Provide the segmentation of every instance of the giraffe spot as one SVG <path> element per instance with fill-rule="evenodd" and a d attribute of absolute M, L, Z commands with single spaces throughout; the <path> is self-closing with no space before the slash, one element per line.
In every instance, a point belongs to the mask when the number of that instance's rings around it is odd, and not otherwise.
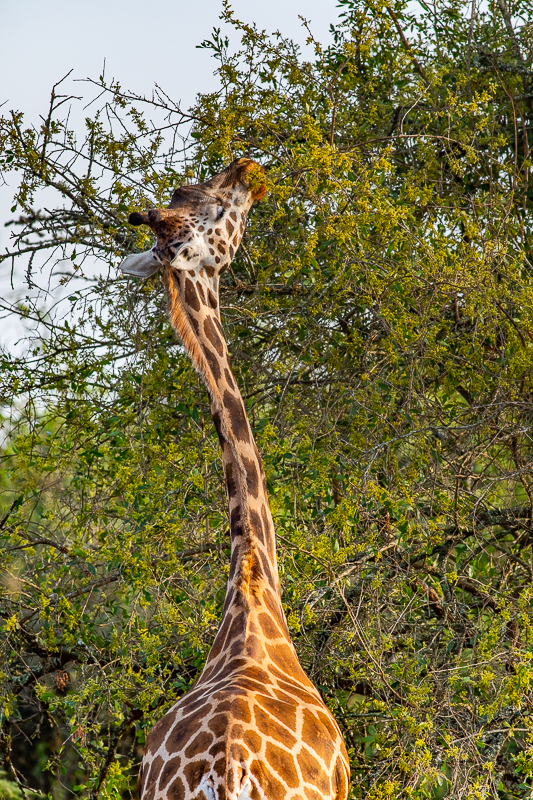
<path fill-rule="evenodd" d="M 195 277 L 195 273 L 194 270 L 188 270 L 188 274 L 192 277 Z"/>
<path fill-rule="evenodd" d="M 289 703 L 285 703 L 270 697 L 261 696 L 256 698 L 256 701 L 269 713 L 296 733 L 297 719 L 297 711 L 293 700 Z"/>
<path fill-rule="evenodd" d="M 222 232 L 221 228 L 215 228 L 215 232 L 216 236 L 222 236 Z"/>
<path fill-rule="evenodd" d="M 329 778 L 315 757 L 305 747 L 297 754 L 297 759 L 302 775 L 303 782 L 314 784 L 322 796 L 329 796 L 331 790 Z M 310 744 L 303 733 L 302 736 L 305 742 Z"/>
<path fill-rule="evenodd" d="M 281 615 L 279 604 L 276 600 L 276 597 L 272 591 L 267 588 L 265 588 L 263 592 L 263 602 L 267 609 L 273 617 L 279 621 L 282 618 Z"/>
<path fill-rule="evenodd" d="M 265 686 L 268 686 L 271 682 L 270 677 L 268 673 L 260 667 L 256 665 L 248 666 L 244 674 L 246 677 L 251 679 L 257 681 L 264 692 Z"/>
<path fill-rule="evenodd" d="M 235 391 L 235 384 L 233 380 L 233 378 L 230 371 L 226 368 L 224 368 L 224 374 L 229 387 L 233 391 Z"/>
<path fill-rule="evenodd" d="M 234 254 L 235 253 L 234 249 L 230 244 L 229 249 L 229 255 L 231 260 L 233 260 Z"/>
<path fill-rule="evenodd" d="M 207 317 L 204 321 L 204 331 L 206 336 L 209 341 L 213 346 L 217 352 L 220 357 L 224 354 L 224 346 L 222 341 L 216 330 L 210 317 Z"/>
<path fill-rule="evenodd" d="M 219 320 L 215 316 L 214 321 L 214 322 L 220 333 L 223 338 L 225 337 L 224 331 L 221 324 Z"/>
<path fill-rule="evenodd" d="M 212 235 L 213 231 L 212 228 L 209 228 L 207 231 L 207 236 L 208 236 Z"/>
<path fill-rule="evenodd" d="M 206 303 L 206 299 L 203 286 L 199 281 L 196 286 L 201 302 L 205 305 Z M 193 274 L 194 276 L 194 271 Z"/>
<path fill-rule="evenodd" d="M 294 703 L 294 698 L 289 695 L 285 692 L 278 690 L 280 689 L 273 688 L 273 692 L 277 699 L 285 703 Z"/>
<path fill-rule="evenodd" d="M 240 506 L 236 506 L 230 513 L 230 527 L 231 531 L 235 531 L 239 536 L 242 532 L 241 517 L 241 511 Z"/>
<path fill-rule="evenodd" d="M 165 739 L 172 725 L 174 718 L 174 714 L 168 713 L 160 720 L 159 720 L 149 733 L 146 740 L 146 752 L 155 754 Z"/>
<path fill-rule="evenodd" d="M 264 634 L 267 639 L 272 639 L 272 640 L 281 638 L 281 632 L 278 627 L 273 620 L 268 614 L 264 612 L 258 615 L 258 620 Z M 270 652 L 270 646 L 269 648 L 269 654 Z"/>
<path fill-rule="evenodd" d="M 212 257 L 215 253 L 214 249 L 211 247 L 209 247 L 209 252 L 211 256 L 212 254 Z"/>
<path fill-rule="evenodd" d="M 215 741 L 215 743 L 209 748 L 208 754 L 214 757 L 222 753 L 225 753 L 226 747 L 226 743 L 224 739 Z"/>
<path fill-rule="evenodd" d="M 214 380 L 218 383 L 221 377 L 221 372 L 219 363 L 217 358 L 213 352 L 206 346 L 202 343 L 202 348 L 204 352 L 205 357 L 213 376 Z"/>
<path fill-rule="evenodd" d="M 337 737 L 337 732 L 330 726 L 325 726 L 321 720 L 316 718 L 314 714 L 308 709 L 304 709 L 302 731 L 302 740 L 324 759 L 326 766 L 330 764 L 335 751 L 335 747 L 334 742 Z"/>
<path fill-rule="evenodd" d="M 165 762 L 159 755 L 152 761 L 148 775 L 147 773 L 144 789 L 144 793 L 154 794 L 158 779 Z"/>
<path fill-rule="evenodd" d="M 243 723 L 248 724 L 251 722 L 251 713 L 249 705 L 244 699 L 240 698 L 235 698 L 231 704 L 231 712 L 234 719 Z"/>
<path fill-rule="evenodd" d="M 221 447 L 223 447 L 225 443 L 225 440 L 222 433 L 221 419 L 219 411 L 215 411 L 212 415 L 213 420 L 218 437 Z"/>
<path fill-rule="evenodd" d="M 166 742 L 166 748 L 169 753 L 180 753 L 200 728 L 202 723 L 196 714 L 188 719 L 178 721 L 172 730 Z"/>
<path fill-rule="evenodd" d="M 213 245 L 214 243 L 214 237 L 213 239 L 212 237 L 208 239 L 209 244 Z"/>
<path fill-rule="evenodd" d="M 219 784 L 216 789 L 218 800 L 226 800 L 227 796 L 226 792 L 226 788 L 223 784 Z"/>
<path fill-rule="evenodd" d="M 218 250 L 222 255 L 226 255 L 226 250 L 224 245 L 220 242 L 217 244 L 217 248 Z"/>
<path fill-rule="evenodd" d="M 225 733 L 228 727 L 228 719 L 226 714 L 216 714 L 212 719 L 208 721 L 208 726 L 209 728 L 217 738 L 222 737 Z"/>
<path fill-rule="evenodd" d="M 254 660 L 259 662 L 263 661 L 266 657 L 266 653 L 262 647 L 259 638 L 255 636 L 248 636 L 246 640 L 246 655 Z"/>
<path fill-rule="evenodd" d="M 323 800 L 322 796 L 319 794 L 314 790 L 309 787 L 304 787 L 304 790 L 307 800 Z"/>
<path fill-rule="evenodd" d="M 226 390 L 223 396 L 223 401 L 228 413 L 231 423 L 232 430 L 235 437 L 242 442 L 250 442 L 250 436 L 248 423 L 241 398 L 233 396 L 230 392 Z"/>
<path fill-rule="evenodd" d="M 183 782 L 180 777 L 177 777 L 167 790 L 166 797 L 170 800 L 184 800 L 185 796 L 185 788 Z"/>
<path fill-rule="evenodd" d="M 197 761 L 191 762 L 185 765 L 183 772 L 191 791 L 197 788 L 209 766 L 209 761 L 202 759 Z"/>
<path fill-rule="evenodd" d="M 231 211 L 229 215 L 234 222 L 238 221 L 237 220 L 237 215 L 235 211 Z"/>
<path fill-rule="evenodd" d="M 254 705 L 254 715 L 257 728 L 259 732 L 276 740 L 283 741 L 288 748 L 292 748 L 296 743 L 297 739 L 282 725 L 274 718 L 270 715 L 259 705 Z"/>
<path fill-rule="evenodd" d="M 226 219 L 226 229 L 229 236 L 230 236 L 234 233 L 235 227 L 229 219 Z"/>
<path fill-rule="evenodd" d="M 261 543 L 264 544 L 264 539 L 263 528 L 260 516 L 253 508 L 249 512 L 249 517 L 250 525 L 252 529 Z"/>
<path fill-rule="evenodd" d="M 211 290 L 208 289 L 207 295 L 208 299 L 208 302 L 211 308 L 216 309 L 217 307 L 217 300 L 211 291 Z"/>
<path fill-rule="evenodd" d="M 226 646 L 231 642 L 233 642 L 237 637 L 241 637 L 245 630 L 245 615 L 241 610 L 234 618 L 232 622 L 226 638 Z"/>
<path fill-rule="evenodd" d="M 205 269 L 206 272 L 209 277 L 211 278 L 214 276 L 215 272 L 215 271 L 214 267 L 210 266 L 206 266 Z"/>
<path fill-rule="evenodd" d="M 226 485 L 229 499 L 231 499 L 236 496 L 237 492 L 237 486 L 233 476 L 233 467 L 232 463 L 228 463 L 224 465 Z"/>
<path fill-rule="evenodd" d="M 190 759 L 206 751 L 212 742 L 213 741 L 213 737 L 212 733 L 205 731 L 201 731 L 198 735 L 187 747 L 184 752 L 186 758 Z"/>
<path fill-rule="evenodd" d="M 336 727 L 331 717 L 327 714 L 320 710 L 316 712 L 319 719 L 323 726 L 327 729 L 329 738 L 333 741 L 337 738 L 338 734 Z"/>
<path fill-rule="evenodd" d="M 202 225 L 201 224 L 198 228 L 199 233 L 200 232 L 203 232 L 205 229 L 206 228 Z"/>
<path fill-rule="evenodd" d="M 262 575 L 273 589 L 275 587 L 275 583 L 270 564 L 267 558 L 263 552 L 259 552 L 259 555 L 262 567 Z"/>
<path fill-rule="evenodd" d="M 287 674 L 278 671 L 274 668 L 271 668 L 272 672 L 279 678 L 278 684 L 280 688 L 286 691 L 292 696 L 302 701 L 311 705 L 320 706 L 322 705 L 322 701 L 316 696 L 302 687 L 298 686 L 293 683 L 287 683 Z M 301 671 L 304 678 L 306 678 L 305 673 Z"/>
<path fill-rule="evenodd" d="M 248 490 L 255 499 L 257 499 L 259 492 L 259 476 L 256 464 L 253 459 L 249 459 L 244 456 L 241 456 L 246 472 L 246 481 Z M 256 516 L 260 523 L 259 515 L 256 514 Z"/>
<path fill-rule="evenodd" d="M 277 745 L 267 741 L 266 748 L 266 759 L 274 771 L 281 776 L 289 788 L 297 788 L 299 784 L 299 777 L 292 755 Z"/>
<path fill-rule="evenodd" d="M 218 264 L 219 264 L 221 260 L 219 256 L 215 256 L 215 263 Z"/>
<path fill-rule="evenodd" d="M 269 656 L 276 666 L 277 666 L 287 675 L 293 675 L 301 670 L 294 654 L 288 644 L 280 644 L 278 645 L 269 645 L 267 648 Z"/>
<path fill-rule="evenodd" d="M 181 762 L 181 756 L 176 756 L 166 763 L 161 773 L 159 778 L 158 789 L 160 791 L 164 789 L 174 775 L 178 772 Z"/>
<path fill-rule="evenodd" d="M 219 758 L 213 765 L 212 769 L 220 778 L 224 775 L 226 767 L 226 757 Z M 225 742 L 221 742 L 223 749 L 225 752 Z"/>
<path fill-rule="evenodd" d="M 229 752 L 229 758 L 230 762 L 234 761 L 238 763 L 241 763 L 249 758 L 249 753 L 245 747 L 239 742 L 234 742 L 230 745 Z"/>
<path fill-rule="evenodd" d="M 223 264 L 221 268 L 220 266 L 219 275 L 225 274 L 223 273 L 228 269 L 228 265 L 227 264 Z"/>
<path fill-rule="evenodd" d="M 230 565 L 229 580 L 232 581 L 236 573 L 237 568 L 239 564 L 240 557 L 239 548 L 237 547 L 232 547 Z M 238 533 L 232 528 L 232 534 L 237 536 L 241 529 L 238 529 Z"/>
<path fill-rule="evenodd" d="M 262 740 L 260 736 L 255 732 L 249 729 L 244 732 L 243 737 L 243 741 L 252 753 L 258 754 L 261 750 L 262 744 Z"/>
<path fill-rule="evenodd" d="M 250 766 L 250 771 L 262 789 L 261 795 L 257 790 L 256 786 L 252 785 L 251 796 L 252 800 L 261 800 L 265 797 L 271 799 L 285 797 L 285 790 L 282 784 L 275 778 L 262 761 L 254 760 Z"/>
<path fill-rule="evenodd" d="M 186 277 L 185 284 L 185 300 L 188 306 L 192 308 L 198 312 L 200 309 L 200 303 L 194 285 L 190 279 Z"/>
<path fill-rule="evenodd" d="M 332 780 L 333 785 L 335 789 L 335 796 L 341 800 L 345 799 L 348 793 L 349 787 L 349 776 L 342 760 L 340 756 L 338 756 L 336 762 L 335 769 Z"/>
<path fill-rule="evenodd" d="M 194 317 L 190 316 L 189 317 L 190 321 L 195 331 L 198 338 L 200 334 L 200 330 L 199 325 L 197 321 Z"/>

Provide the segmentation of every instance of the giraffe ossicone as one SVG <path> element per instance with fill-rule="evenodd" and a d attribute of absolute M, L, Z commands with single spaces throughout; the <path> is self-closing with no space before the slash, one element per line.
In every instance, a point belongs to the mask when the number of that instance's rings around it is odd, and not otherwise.
<path fill-rule="evenodd" d="M 167 292 L 170 321 L 209 391 L 212 415 L 220 442 L 228 497 L 231 540 L 231 563 L 222 621 L 204 668 L 195 685 L 158 721 L 147 737 L 141 775 L 141 800 L 345 800 L 349 787 L 349 761 L 338 725 L 301 667 L 291 641 L 281 601 L 274 528 L 268 502 L 264 469 L 231 368 L 219 310 L 219 276 L 230 264 L 241 241 L 250 207 L 267 192 L 263 169 L 253 161 L 242 157 L 203 184 L 177 188 L 168 207 L 130 215 L 130 223 L 149 225 L 157 237 L 155 245 L 149 252 L 128 256 L 122 264 L 123 272 L 145 278 L 161 268 Z"/>

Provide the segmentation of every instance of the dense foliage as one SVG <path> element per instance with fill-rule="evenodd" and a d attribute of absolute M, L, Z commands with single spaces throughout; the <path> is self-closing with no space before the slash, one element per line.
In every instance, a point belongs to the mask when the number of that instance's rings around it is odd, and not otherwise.
<path fill-rule="evenodd" d="M 66 124 L 60 86 L 40 127 L 30 127 L 18 111 L 1 119 L 0 167 L 19 172 L 12 245 L 3 264 L 23 263 L 27 272 L 19 303 L 2 305 L 31 327 L 24 354 L 0 356 L 5 438 L 2 454 L 0 534 L 3 551 L 1 667 L 4 766 L 11 778 L 61 799 L 75 793 L 113 798 L 133 795 L 145 731 L 197 678 L 219 622 L 229 561 L 226 504 L 218 449 L 205 392 L 169 327 L 160 279 L 124 280 L 116 268 L 125 253 L 149 247 L 150 238 L 125 224 L 130 211 L 167 203 L 176 184 L 205 179 L 237 155 L 248 154 L 266 166 L 270 195 L 252 212 L 245 240 L 222 287 L 222 312 L 233 361 L 264 460 L 277 532 L 284 602 L 297 652 L 344 730 L 353 767 L 353 798 L 521 798 L 531 796 L 533 772 L 533 180 L 533 27 L 528 0 L 494 2 L 341 0 L 342 15 L 329 48 L 314 42 L 314 60 L 304 61 L 293 43 L 238 22 L 226 6 L 223 29 L 205 43 L 217 60 L 221 88 L 185 113 L 160 91 L 143 99 L 100 77 L 81 141 Z M 229 25 L 241 38 L 233 53 L 225 36 Z"/>

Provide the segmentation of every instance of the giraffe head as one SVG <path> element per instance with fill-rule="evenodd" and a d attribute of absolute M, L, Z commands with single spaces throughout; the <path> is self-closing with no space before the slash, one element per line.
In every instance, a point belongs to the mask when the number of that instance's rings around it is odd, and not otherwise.
<path fill-rule="evenodd" d="M 186 271 L 197 278 L 202 277 L 216 297 L 218 290 L 218 278 L 229 266 L 241 241 L 248 213 L 254 201 L 261 199 L 267 193 L 263 168 L 250 159 L 240 158 L 209 180 L 201 184 L 184 186 L 176 189 L 168 207 L 163 209 L 152 209 L 145 213 L 132 213 L 128 220 L 133 225 L 147 224 L 156 236 L 156 245 L 147 252 L 128 256 L 121 264 L 122 272 L 139 277 L 149 277 L 162 267 L 178 271 Z"/>

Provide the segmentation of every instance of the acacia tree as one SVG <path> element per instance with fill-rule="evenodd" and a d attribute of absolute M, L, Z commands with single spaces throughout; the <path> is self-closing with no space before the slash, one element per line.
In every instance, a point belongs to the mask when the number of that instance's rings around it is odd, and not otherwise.
<path fill-rule="evenodd" d="M 531 148 L 533 144 L 533 30 L 526 1 L 411 3 L 343 0 L 341 18 L 326 49 L 311 39 L 315 58 L 305 62 L 294 43 L 237 21 L 228 5 L 222 17 L 241 37 L 234 53 L 220 29 L 204 44 L 217 59 L 220 88 L 185 113 L 159 89 L 146 100 L 101 77 L 83 141 L 67 127 L 58 86 L 40 128 L 28 126 L 19 111 L 1 119 L 1 169 L 19 171 L 12 244 L 2 261 L 24 263 L 29 296 L 3 309 L 34 325 L 23 356 L 1 354 L 6 441 L 3 448 L 1 537 L 4 569 L 2 604 L 3 759 L 12 779 L 62 798 L 72 791 L 96 798 L 132 795 L 145 731 L 198 677 L 220 618 L 228 567 L 229 542 L 220 462 L 206 397 L 166 319 L 161 282 L 123 280 L 115 267 L 125 254 L 150 247 L 150 237 L 126 225 L 129 211 L 167 203 L 176 184 L 203 180 L 237 155 L 249 155 L 266 166 L 270 196 L 252 213 L 246 237 L 221 289 L 223 317 L 235 368 L 265 463 L 278 540 L 284 604 L 299 657 L 342 726 L 351 758 L 354 798 L 523 798 L 531 795 L 533 768 L 531 701 L 533 529 L 533 293 Z M 71 292 L 57 305 L 38 289 L 39 283 Z M 43 212 L 39 198 L 43 187 L 58 199 Z"/>

